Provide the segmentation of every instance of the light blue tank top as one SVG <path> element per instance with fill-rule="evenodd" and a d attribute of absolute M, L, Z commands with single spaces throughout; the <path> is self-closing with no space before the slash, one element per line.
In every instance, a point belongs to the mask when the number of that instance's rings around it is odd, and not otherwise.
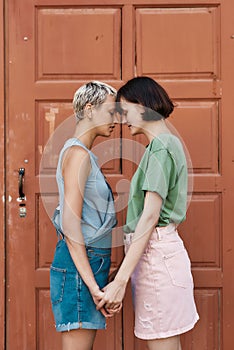
<path fill-rule="evenodd" d="M 117 223 L 114 205 L 113 195 L 110 187 L 106 181 L 97 163 L 97 157 L 87 148 L 84 145 L 81 141 L 76 138 L 72 138 L 67 140 L 60 153 L 57 168 L 56 176 L 59 192 L 59 210 L 57 210 L 58 216 L 53 218 L 54 223 L 56 227 L 63 231 L 63 225 L 62 220 L 63 214 L 64 192 L 64 180 L 62 174 L 62 161 L 64 153 L 70 146 L 79 146 L 85 149 L 89 153 L 91 165 L 91 170 L 85 186 L 81 223 L 82 232 L 86 246 L 90 246 L 102 248 L 110 248 L 112 241 L 112 229 Z"/>

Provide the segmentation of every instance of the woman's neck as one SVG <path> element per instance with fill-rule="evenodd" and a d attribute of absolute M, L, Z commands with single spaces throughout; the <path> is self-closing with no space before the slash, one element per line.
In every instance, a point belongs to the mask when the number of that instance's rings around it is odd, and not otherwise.
<path fill-rule="evenodd" d="M 86 147 L 86 148 L 91 149 L 94 141 L 97 135 L 95 133 L 93 128 L 91 128 L 84 123 L 83 125 L 81 122 L 79 122 L 76 127 L 74 137 L 80 140 Z"/>
<path fill-rule="evenodd" d="M 165 122 L 165 120 L 161 120 L 157 121 L 148 121 L 145 123 L 143 132 L 149 141 L 150 142 L 156 137 L 160 134 L 165 133 L 171 133 Z"/>

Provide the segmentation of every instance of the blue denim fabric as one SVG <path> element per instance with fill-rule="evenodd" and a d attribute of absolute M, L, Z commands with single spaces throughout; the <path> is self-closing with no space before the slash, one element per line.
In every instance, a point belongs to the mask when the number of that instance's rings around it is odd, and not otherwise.
<path fill-rule="evenodd" d="M 54 258 L 50 270 L 50 293 L 52 306 L 56 327 L 58 332 L 81 328 L 86 329 L 106 329 L 106 321 L 101 312 L 96 310 L 96 306 L 88 289 L 77 270 L 71 257 L 65 240 L 62 239 L 57 242 Z M 100 288 L 103 288 L 108 282 L 108 277 L 111 261 L 111 249 L 101 248 L 86 247 L 87 255 L 95 278 Z"/>
<path fill-rule="evenodd" d="M 106 181 L 104 176 L 101 171 L 97 161 L 97 157 L 77 138 L 72 138 L 67 140 L 60 153 L 57 168 L 56 176 L 59 192 L 59 206 L 55 211 L 53 220 L 52 220 L 56 228 L 63 232 L 63 217 L 64 195 L 64 180 L 62 172 L 62 164 L 64 152 L 71 147 L 78 146 L 86 150 L 90 157 L 91 170 L 86 182 L 84 191 L 81 224 L 81 228 L 85 243 L 88 246 L 92 246 L 104 248 L 110 248 L 112 245 L 112 229 L 116 226 L 117 222 L 114 205 L 114 200 L 111 188 Z M 72 238 L 76 241 L 76 236 Z"/>

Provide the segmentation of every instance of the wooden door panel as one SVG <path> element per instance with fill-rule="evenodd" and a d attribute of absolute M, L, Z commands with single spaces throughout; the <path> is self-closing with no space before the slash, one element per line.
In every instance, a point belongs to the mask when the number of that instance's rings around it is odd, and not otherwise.
<path fill-rule="evenodd" d="M 217 100 L 204 101 L 196 99 L 194 100 L 175 101 L 176 105 L 175 111 L 169 120 L 179 133 L 185 143 L 190 155 L 194 173 L 213 173 L 217 174 L 219 171 L 219 160 L 220 138 L 219 129 L 220 131 L 220 120 L 219 101 Z"/>
<path fill-rule="evenodd" d="M 162 7 L 142 9 L 138 8 L 136 12 L 137 53 L 137 71 L 138 75 L 144 75 L 169 77 L 174 79 L 178 79 L 178 77 L 191 78 L 207 77 L 208 78 L 218 78 L 220 69 L 219 62 L 220 42 L 219 33 L 219 7 L 211 5 L 209 6 L 205 5 L 202 7 L 194 6 L 184 3 L 182 7 Z M 153 53 L 154 59 L 151 58 Z"/>
<path fill-rule="evenodd" d="M 48 288 L 38 288 L 36 294 L 36 308 L 37 312 L 36 335 L 36 349 L 40 350 L 49 349 L 61 349 L 61 334 L 56 332 L 55 329 L 52 312 L 50 300 L 50 292 Z"/>
<path fill-rule="evenodd" d="M 41 196 L 37 196 L 36 209 L 36 268 L 49 268 L 52 262 L 53 258 L 54 250 L 57 242 L 57 238 L 54 227 L 49 217 L 48 218 L 48 213 L 45 209 Z M 56 196 L 46 196 L 47 198 L 51 198 L 51 209 L 54 208 L 55 201 L 54 197 L 58 198 L 57 194 Z M 46 204 L 49 202 L 47 200 Z"/>
<path fill-rule="evenodd" d="M 221 208 L 221 197 L 219 193 L 214 194 L 204 193 L 196 193 L 193 197 L 187 213 L 187 220 L 179 226 L 180 233 L 189 252 L 193 267 L 204 269 L 208 272 L 210 267 L 217 270 L 220 273 L 222 253 L 221 238 L 222 227 L 220 218 Z"/>
<path fill-rule="evenodd" d="M 59 6 L 47 7 L 36 7 L 36 35 L 37 39 L 36 44 L 38 54 L 37 67 L 37 80 L 60 79 L 87 79 L 95 77 L 97 79 L 120 79 L 120 9 L 112 8 L 79 7 L 74 5 L 68 8 Z"/>
<path fill-rule="evenodd" d="M 202 317 L 196 327 L 191 331 L 182 336 L 181 342 L 183 348 L 187 350 L 200 349 L 218 349 L 220 342 L 220 332 L 219 328 L 222 321 L 220 318 L 220 304 L 221 298 L 219 289 L 204 289 L 200 290 L 195 290 L 195 298 L 199 313 Z"/>
<path fill-rule="evenodd" d="M 57 164 L 59 151 L 62 146 L 64 141 L 68 138 L 72 136 L 75 125 L 75 119 L 73 115 L 72 105 L 71 100 L 69 101 L 62 100 L 58 101 L 49 100 L 45 101 L 41 100 L 36 102 L 35 108 L 36 130 L 36 150 L 35 148 L 36 156 L 36 175 L 39 175 L 40 172 L 44 173 L 48 173 L 50 172 L 55 173 Z M 54 133 L 57 128 L 55 141 L 52 140 L 50 142 L 49 139 Z M 41 164 L 42 156 L 43 153 L 43 164 Z M 44 152 L 47 144 L 46 153 Z"/>

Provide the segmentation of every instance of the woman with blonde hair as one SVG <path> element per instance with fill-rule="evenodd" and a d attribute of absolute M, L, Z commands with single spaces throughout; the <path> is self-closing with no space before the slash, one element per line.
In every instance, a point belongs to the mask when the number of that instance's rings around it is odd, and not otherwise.
<path fill-rule="evenodd" d="M 53 220 L 57 230 L 58 241 L 50 271 L 51 302 L 57 331 L 62 333 L 62 350 L 91 350 L 93 345 L 97 329 L 104 329 L 106 325 L 106 317 L 110 316 L 102 306 L 98 312 L 96 305 L 104 294 L 102 289 L 107 283 L 111 259 L 111 245 L 112 229 L 116 224 L 116 219 L 112 193 L 98 165 L 96 156 L 91 151 L 93 143 L 97 136 L 110 137 L 114 127 L 114 118 L 116 90 L 107 84 L 96 81 L 92 81 L 78 88 L 74 96 L 73 105 L 77 122 L 74 137 L 67 140 L 59 155 L 56 177 L 59 191 L 59 209 L 55 213 Z M 120 304 L 111 311 L 118 311 Z"/>

